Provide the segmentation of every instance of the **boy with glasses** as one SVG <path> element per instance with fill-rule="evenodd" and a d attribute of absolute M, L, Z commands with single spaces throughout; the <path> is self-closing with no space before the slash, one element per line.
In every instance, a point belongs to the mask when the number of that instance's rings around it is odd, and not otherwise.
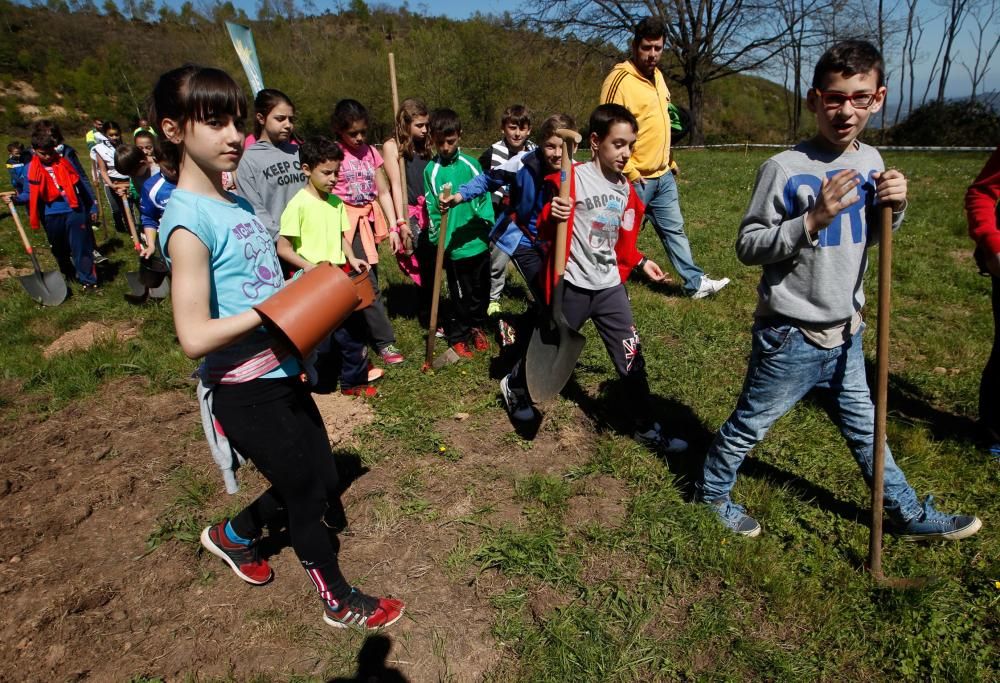
<path fill-rule="evenodd" d="M 817 117 L 818 135 L 769 159 L 760 167 L 751 201 L 739 231 L 736 249 L 742 263 L 762 266 L 749 365 L 738 404 L 711 444 L 697 489 L 700 501 L 708 503 L 726 527 L 745 536 L 758 536 L 761 526 L 730 498 L 738 470 L 748 452 L 764 437 L 769 428 L 811 390 L 818 389 L 828 401 L 830 414 L 844 436 L 868 486 L 872 482 L 874 439 L 874 411 L 866 379 L 862 340 L 863 275 L 867 268 L 867 248 L 877 241 L 879 208 L 886 203 L 893 207 L 893 228 L 899 228 L 906 205 L 907 181 L 898 170 L 885 170 L 879 152 L 857 140 L 872 114 L 881 109 L 885 96 L 883 59 L 876 48 L 866 41 L 844 41 L 833 46 L 818 60 L 806 105 Z M 958 539 L 977 533 L 982 523 L 974 516 L 942 514 L 933 507 L 930 495 L 922 504 L 885 447 L 884 493 L 889 532 L 911 539 L 939 538 Z"/>

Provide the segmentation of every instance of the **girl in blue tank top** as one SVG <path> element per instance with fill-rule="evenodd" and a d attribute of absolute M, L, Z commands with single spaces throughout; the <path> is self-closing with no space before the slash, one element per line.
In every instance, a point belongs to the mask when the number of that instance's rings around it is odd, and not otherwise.
<path fill-rule="evenodd" d="M 261 316 L 252 308 L 284 286 L 273 240 L 248 203 L 222 189 L 222 173 L 236 169 L 242 154 L 247 103 L 237 84 L 224 71 L 190 65 L 162 74 L 154 89 L 150 114 L 163 145 L 163 154 L 178 171 L 178 182 L 160 222 L 162 251 L 172 268 L 172 304 L 177 337 L 185 353 L 192 358 L 206 358 L 200 373 L 199 397 L 211 413 L 203 420 L 216 451 L 226 441 L 236 454 L 251 460 L 272 486 L 232 518 L 208 527 L 201 533 L 202 546 L 225 562 L 244 581 L 257 585 L 269 582 L 274 573 L 258 552 L 258 541 L 265 526 L 275 529 L 288 525 L 293 549 L 322 599 L 324 621 L 331 626 L 376 629 L 390 625 L 401 617 L 404 607 L 399 600 L 369 596 L 352 587 L 341 572 L 330 526 L 339 525 L 339 481 L 326 430 L 294 356 L 262 326 Z M 235 491 L 233 458 L 227 464 L 214 452 L 227 478 L 227 490 Z"/>

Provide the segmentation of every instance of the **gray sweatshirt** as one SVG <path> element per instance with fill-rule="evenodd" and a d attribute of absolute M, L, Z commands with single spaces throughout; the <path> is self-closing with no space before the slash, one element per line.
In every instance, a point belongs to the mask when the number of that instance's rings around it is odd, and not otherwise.
<path fill-rule="evenodd" d="M 250 202 L 258 219 L 265 225 L 273 240 L 277 240 L 280 228 L 280 217 L 289 201 L 302 188 L 306 178 L 301 169 L 297 146 L 287 143 L 276 146 L 268 142 L 257 141 L 245 151 L 236 173 L 237 192 Z"/>
<path fill-rule="evenodd" d="M 867 267 L 867 248 L 878 241 L 878 211 L 872 174 L 884 170 L 884 164 L 877 150 L 862 143 L 842 153 L 828 152 L 808 140 L 769 159 L 759 169 L 751 201 L 740 228 L 735 250 L 743 264 L 764 266 L 758 288 L 757 317 L 781 316 L 813 326 L 829 326 L 849 320 L 864 306 L 863 277 Z M 844 169 L 855 169 L 863 181 L 855 190 L 862 199 L 839 214 L 830 225 L 811 239 L 805 227 L 804 215 L 814 206 L 823 179 Z M 902 211 L 893 214 L 893 229 L 898 228 L 904 216 Z"/>

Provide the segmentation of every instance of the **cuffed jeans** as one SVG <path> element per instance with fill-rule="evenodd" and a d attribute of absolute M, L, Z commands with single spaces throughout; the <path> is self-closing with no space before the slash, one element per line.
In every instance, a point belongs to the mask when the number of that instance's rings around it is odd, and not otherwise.
<path fill-rule="evenodd" d="M 656 178 L 645 179 L 643 183 L 634 183 L 634 187 L 646 208 L 645 216 L 649 218 L 661 241 L 674 269 L 682 279 L 684 291 L 691 295 L 699 289 L 704 271 L 695 264 L 684 228 L 675 178 L 669 171 Z"/>
<path fill-rule="evenodd" d="M 697 484 L 699 498 L 705 502 L 728 497 L 736 481 L 737 471 L 747 454 L 765 435 L 771 426 L 812 389 L 821 389 L 830 399 L 830 414 L 846 440 L 867 484 L 871 486 L 873 470 L 874 410 L 866 378 L 861 334 L 863 327 L 844 344 L 834 349 L 824 349 L 811 344 L 794 325 L 758 321 L 754 326 L 751 356 L 743 389 L 736 408 L 717 434 L 707 454 L 702 481 Z M 921 507 L 916 494 L 893 459 L 887 444 L 885 451 L 884 484 L 885 509 L 895 521 L 904 522 L 919 516 Z"/>

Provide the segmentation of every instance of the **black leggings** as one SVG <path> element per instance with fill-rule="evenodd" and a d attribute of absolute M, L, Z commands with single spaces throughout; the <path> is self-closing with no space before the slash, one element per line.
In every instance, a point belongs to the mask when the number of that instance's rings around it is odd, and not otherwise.
<path fill-rule="evenodd" d="M 215 390 L 213 412 L 233 446 L 256 466 L 271 484 L 270 488 L 231 520 L 234 531 L 242 537 L 250 539 L 258 537 L 266 524 L 287 519 L 292 545 L 298 558 L 306 569 L 321 569 L 328 583 L 341 583 L 343 579 L 339 572 L 335 542 L 323 520 L 329 504 L 337 502 L 339 479 L 335 461 L 321 416 L 305 384 L 297 378 L 259 379 L 239 384 L 219 384 Z"/>

